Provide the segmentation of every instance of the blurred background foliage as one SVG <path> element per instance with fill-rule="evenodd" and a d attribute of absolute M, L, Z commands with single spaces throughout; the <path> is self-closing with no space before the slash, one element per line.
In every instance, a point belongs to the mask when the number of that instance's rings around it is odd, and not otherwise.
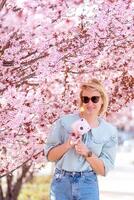
<path fill-rule="evenodd" d="M 50 175 L 47 175 L 43 176 L 34 176 L 31 181 L 23 185 L 23 186 L 19 195 L 18 200 L 49 200 L 49 195 L 50 187 L 51 177 Z"/>

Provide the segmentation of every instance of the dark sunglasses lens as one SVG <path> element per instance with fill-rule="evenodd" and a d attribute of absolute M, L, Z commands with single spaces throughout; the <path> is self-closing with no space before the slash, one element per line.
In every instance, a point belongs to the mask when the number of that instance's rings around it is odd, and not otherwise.
<path fill-rule="evenodd" d="M 92 98 L 91 96 L 91 101 L 94 103 L 98 103 L 99 102 L 99 98 L 101 97 L 97 96 L 93 96 Z"/>
<path fill-rule="evenodd" d="M 93 96 L 92 95 L 91 100 L 93 103 L 98 103 L 99 102 L 99 98 L 101 97 L 98 96 Z M 83 96 L 82 98 L 82 102 L 86 104 L 87 103 L 89 103 L 90 99 L 88 96 Z"/>
<path fill-rule="evenodd" d="M 89 97 L 85 96 L 82 97 L 82 102 L 85 103 L 89 103 L 89 99 L 90 101 Z"/>

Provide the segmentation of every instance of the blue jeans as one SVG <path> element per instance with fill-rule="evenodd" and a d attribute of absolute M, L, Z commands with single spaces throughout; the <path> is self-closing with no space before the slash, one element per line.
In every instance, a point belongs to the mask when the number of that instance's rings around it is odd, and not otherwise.
<path fill-rule="evenodd" d="M 51 185 L 50 198 L 52 200 L 99 200 L 99 193 L 97 177 L 95 172 L 86 170 L 87 171 L 79 172 L 69 172 L 62 170 L 56 169 L 55 171 Z"/>

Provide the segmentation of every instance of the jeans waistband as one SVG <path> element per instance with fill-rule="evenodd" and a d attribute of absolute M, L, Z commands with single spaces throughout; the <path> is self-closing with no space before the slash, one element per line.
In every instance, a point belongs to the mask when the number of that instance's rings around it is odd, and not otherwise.
<path fill-rule="evenodd" d="M 82 176 L 90 173 L 93 173 L 93 170 L 86 170 L 78 172 L 76 171 L 68 171 L 61 169 L 57 169 L 56 167 L 55 172 L 55 173 L 64 174 L 62 175 L 67 175 L 76 176 L 74 175 L 78 176 Z"/>

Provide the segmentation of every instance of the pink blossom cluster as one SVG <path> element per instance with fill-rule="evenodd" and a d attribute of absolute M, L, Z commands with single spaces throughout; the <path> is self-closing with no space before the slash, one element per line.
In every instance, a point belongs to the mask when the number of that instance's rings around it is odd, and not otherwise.
<path fill-rule="evenodd" d="M 81 82 L 90 78 L 95 77 L 102 81 L 106 87 L 110 97 L 110 103 L 107 115 L 112 118 L 127 105 L 131 108 L 134 97 L 134 55 L 134 26 L 133 22 L 134 16 L 134 3 L 130 0 L 87 0 L 26 0 L 7 0 L 0 3 L 0 71 L 0 158 L 1 162 L 0 169 L 0 174 L 3 175 L 10 172 L 29 160 L 34 163 L 41 162 L 45 162 L 43 149 L 45 141 L 51 125 L 60 115 L 71 112 L 78 111 L 79 107 L 78 101 L 79 95 L 79 86 Z"/>

